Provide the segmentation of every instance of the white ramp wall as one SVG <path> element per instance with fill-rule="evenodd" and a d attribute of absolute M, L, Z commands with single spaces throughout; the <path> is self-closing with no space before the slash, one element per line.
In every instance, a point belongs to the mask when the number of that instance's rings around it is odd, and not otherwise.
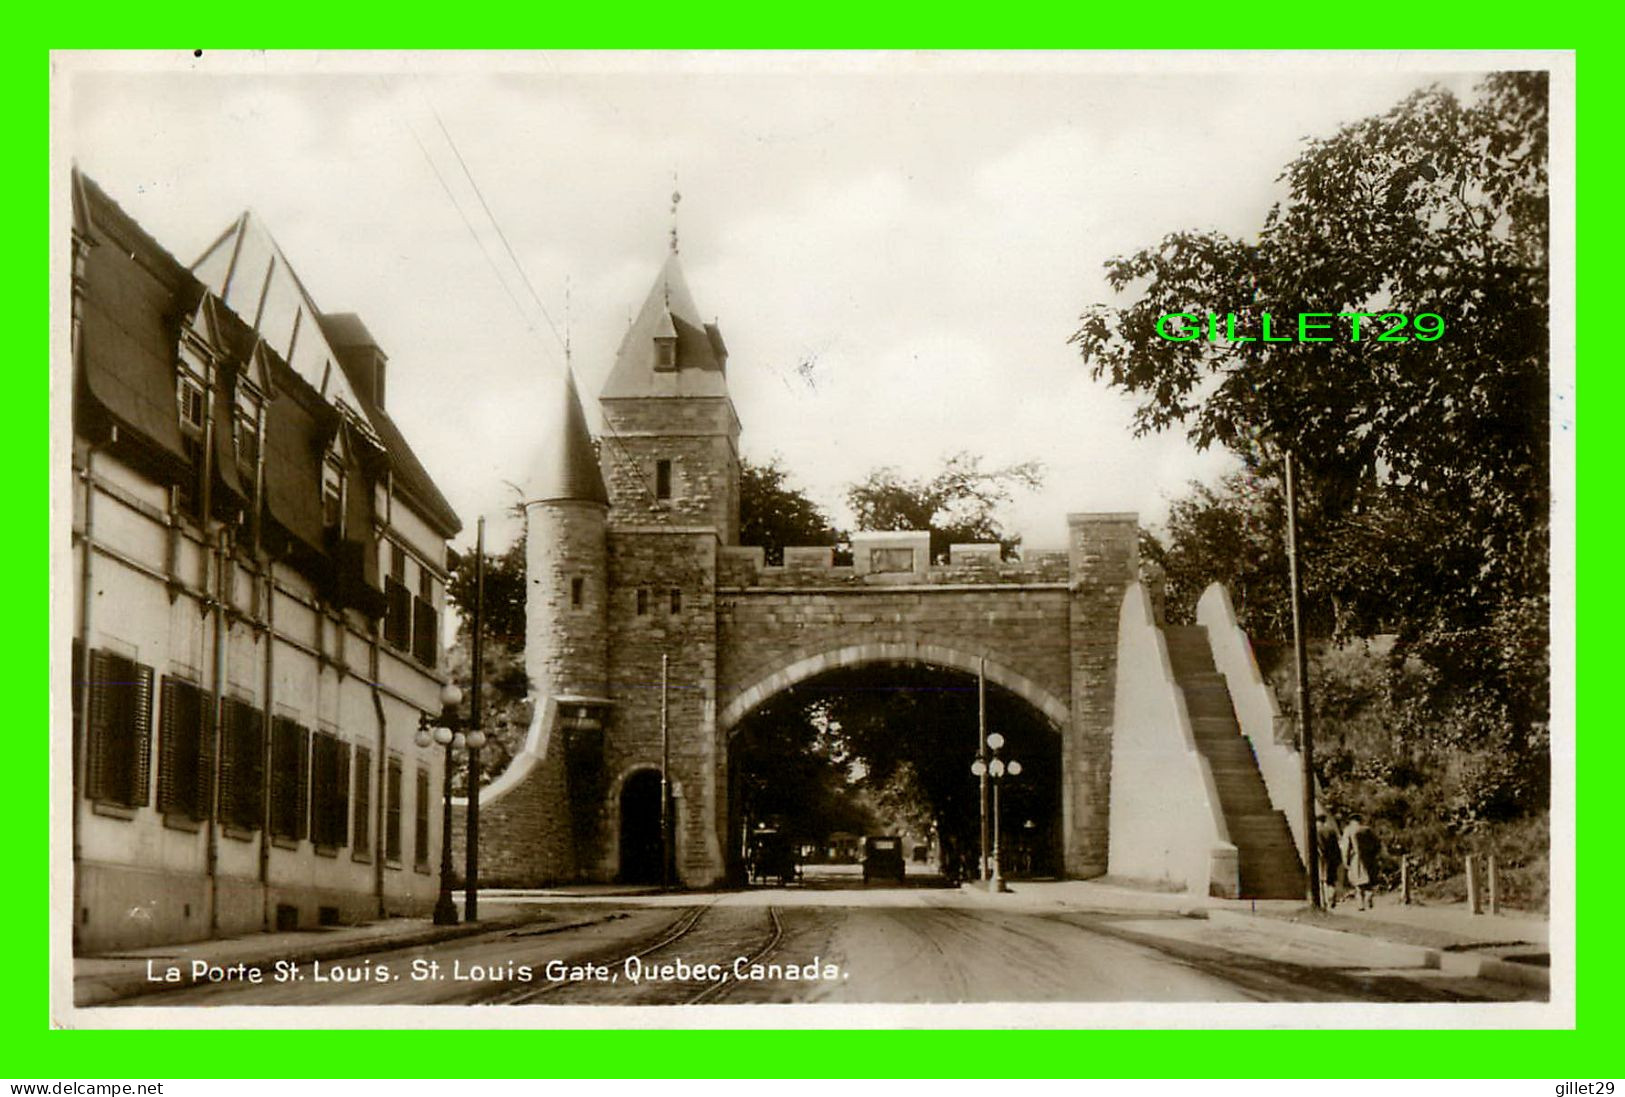
<path fill-rule="evenodd" d="M 1239 885 L 1236 848 L 1228 839 L 1208 762 L 1197 750 L 1182 692 L 1173 675 L 1163 634 L 1156 624 L 1149 597 L 1141 583 L 1128 585 L 1120 612 L 1116 690 L 1113 725 L 1108 871 L 1112 876 L 1182 885 L 1193 894 L 1236 895 Z"/>

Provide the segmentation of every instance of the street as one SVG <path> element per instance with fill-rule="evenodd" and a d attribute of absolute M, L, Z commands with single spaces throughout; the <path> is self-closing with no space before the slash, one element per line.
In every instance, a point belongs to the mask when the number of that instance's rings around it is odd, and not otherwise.
<path fill-rule="evenodd" d="M 1356 943 L 1304 942 L 1262 928 L 1224 924 L 1162 911 L 1051 910 L 1002 905 L 1007 898 L 923 885 L 861 888 L 839 877 L 790 886 L 718 893 L 576 898 L 555 895 L 489 904 L 487 918 L 521 905 L 526 918 L 474 936 L 329 961 L 275 961 L 253 972 L 182 973 L 185 985 L 128 998 L 122 1004 L 137 1006 L 311 1005 L 639 1005 L 814 1003 L 1099 1002 L 1478 1002 L 1543 1000 L 1543 991 L 1487 980 L 1455 977 L 1417 966 L 1373 966 L 1371 950 Z"/>

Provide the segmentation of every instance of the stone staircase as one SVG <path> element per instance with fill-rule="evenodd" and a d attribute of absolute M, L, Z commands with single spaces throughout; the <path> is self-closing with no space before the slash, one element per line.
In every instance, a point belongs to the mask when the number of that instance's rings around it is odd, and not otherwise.
<path fill-rule="evenodd" d="M 1215 668 L 1205 626 L 1165 626 L 1163 630 L 1174 676 L 1183 692 L 1197 746 L 1209 762 L 1229 836 L 1238 853 L 1241 898 L 1274 899 L 1303 898 L 1306 890 L 1303 866 L 1284 813 L 1273 808 L 1249 741 L 1241 734 L 1225 679 Z"/>

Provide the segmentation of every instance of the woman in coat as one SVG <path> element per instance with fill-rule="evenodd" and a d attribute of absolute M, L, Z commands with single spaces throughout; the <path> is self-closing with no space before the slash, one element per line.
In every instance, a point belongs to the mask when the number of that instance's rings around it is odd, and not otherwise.
<path fill-rule="evenodd" d="M 1377 860 L 1380 844 L 1375 832 L 1366 826 L 1359 814 L 1352 814 L 1343 834 L 1342 853 L 1348 881 L 1353 888 L 1361 910 L 1369 910 L 1372 906 L 1371 887 L 1376 878 Z"/>

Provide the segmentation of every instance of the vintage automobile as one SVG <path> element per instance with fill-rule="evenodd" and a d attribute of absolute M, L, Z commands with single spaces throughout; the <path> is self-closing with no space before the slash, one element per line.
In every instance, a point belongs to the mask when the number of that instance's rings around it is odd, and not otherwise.
<path fill-rule="evenodd" d="M 887 879 L 903 882 L 905 871 L 902 839 L 897 836 L 869 836 L 864 841 L 863 878 L 865 885 L 877 879 Z"/>
<path fill-rule="evenodd" d="M 759 829 L 752 835 L 750 865 L 750 876 L 756 883 L 764 883 L 770 878 L 776 878 L 781 886 L 799 877 L 798 853 L 796 845 L 786 833 L 773 829 Z"/>

